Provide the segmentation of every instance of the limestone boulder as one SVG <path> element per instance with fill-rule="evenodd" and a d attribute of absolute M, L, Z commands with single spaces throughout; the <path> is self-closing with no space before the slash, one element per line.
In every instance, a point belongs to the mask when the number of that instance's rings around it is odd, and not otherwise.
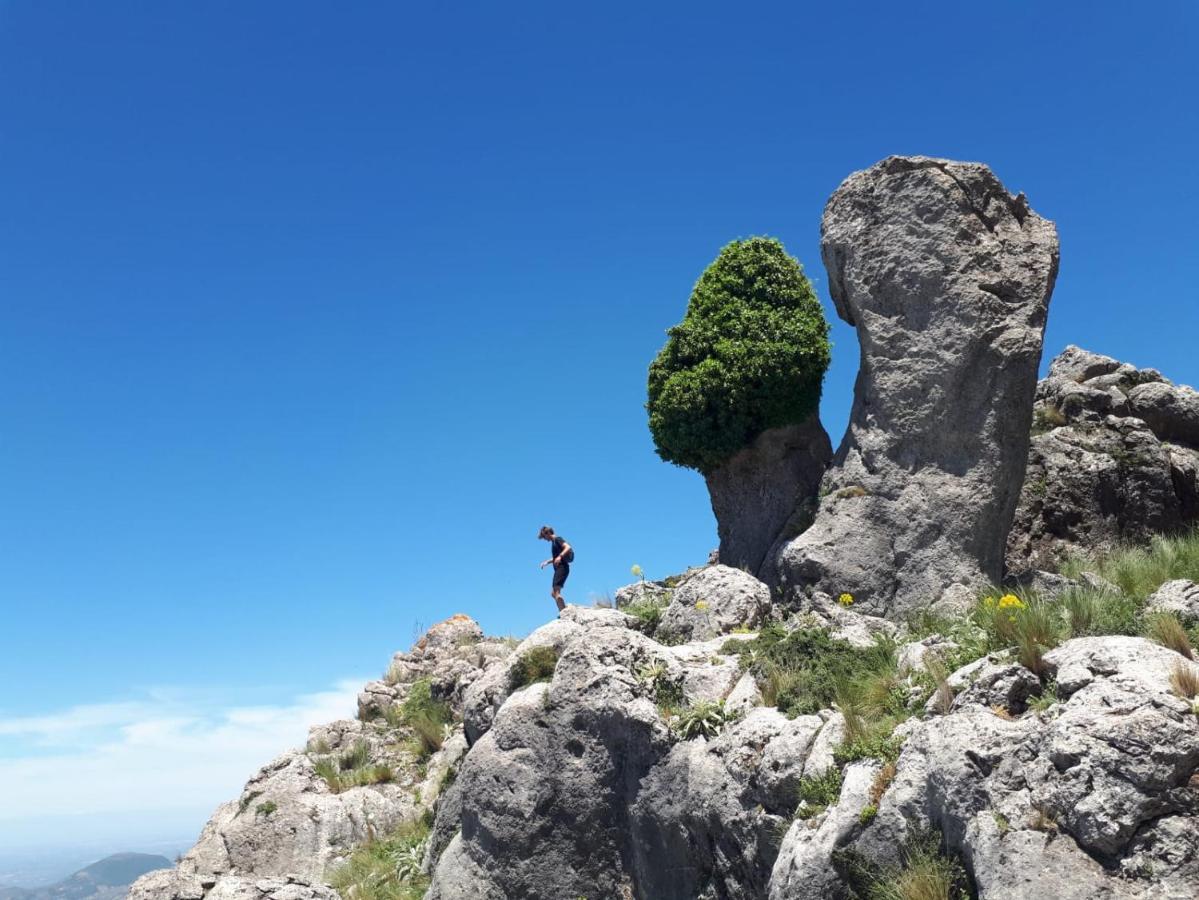
<path fill-rule="evenodd" d="M 1145 609 L 1156 612 L 1171 612 L 1187 623 L 1199 622 L 1199 584 L 1188 580 L 1172 580 L 1164 584 L 1148 597 Z"/>
<path fill-rule="evenodd" d="M 681 583 L 674 591 L 655 634 L 660 639 L 679 641 L 700 641 L 714 638 L 740 627 L 755 628 L 770 618 L 772 606 L 770 589 L 762 582 L 743 570 L 720 564 L 704 568 Z"/>
<path fill-rule="evenodd" d="M 777 575 L 791 597 L 818 591 L 834 597 L 848 591 L 861 611 L 898 618 L 914 607 L 938 601 L 956 586 L 969 591 L 1001 579 L 1005 539 L 1014 513 L 1027 456 L 1028 432 L 1047 310 L 1058 267 L 1058 238 L 1053 224 L 1033 213 L 1023 195 L 1012 196 L 985 165 L 917 157 L 892 157 L 847 178 L 828 201 L 822 224 L 822 253 L 837 314 L 857 329 L 862 354 L 849 429 L 821 486 L 822 501 L 812 526 L 780 549 Z"/>

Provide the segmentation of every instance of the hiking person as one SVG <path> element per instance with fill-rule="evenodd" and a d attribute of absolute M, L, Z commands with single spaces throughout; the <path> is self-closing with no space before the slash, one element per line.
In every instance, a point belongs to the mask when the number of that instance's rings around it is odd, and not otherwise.
<path fill-rule="evenodd" d="M 556 535 L 552 527 L 547 525 L 540 529 L 538 537 L 551 543 L 551 557 L 540 564 L 540 568 L 544 569 L 548 565 L 553 565 L 554 573 L 551 590 L 551 595 L 554 599 L 560 612 L 564 610 L 566 605 L 561 593 L 563 587 L 569 575 L 570 565 L 574 558 L 574 551 L 570 544 L 560 536 Z"/>

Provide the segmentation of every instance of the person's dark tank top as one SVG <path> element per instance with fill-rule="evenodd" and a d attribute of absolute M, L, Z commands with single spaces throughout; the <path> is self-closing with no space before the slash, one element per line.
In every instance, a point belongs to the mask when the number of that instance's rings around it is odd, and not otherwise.
<path fill-rule="evenodd" d="M 558 559 L 562 552 L 567 542 L 560 536 L 555 536 L 552 543 L 552 559 Z M 560 564 L 567 564 L 567 560 L 562 560 Z"/>

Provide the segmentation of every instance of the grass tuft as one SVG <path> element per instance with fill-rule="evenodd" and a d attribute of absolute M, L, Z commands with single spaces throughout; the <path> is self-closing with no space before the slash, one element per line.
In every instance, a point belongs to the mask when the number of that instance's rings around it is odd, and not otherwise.
<path fill-rule="evenodd" d="M 1195 699 L 1199 694 L 1199 675 L 1193 666 L 1180 662 L 1175 664 L 1170 675 L 1170 686 L 1175 694 L 1185 699 Z"/>
<path fill-rule="evenodd" d="M 325 757 L 314 761 L 314 772 L 326 782 L 332 793 L 340 793 L 353 787 L 389 782 L 394 780 L 394 772 L 388 764 L 372 764 L 370 760 L 370 746 L 364 741 L 359 741 L 353 747 L 334 757 Z"/>
<path fill-rule="evenodd" d="M 355 849 L 348 859 L 328 873 L 328 882 L 344 898 L 355 900 L 419 900 L 424 897 L 429 881 L 421 871 L 430 828 L 428 821 L 424 819 L 406 823 L 384 838 L 375 838 Z"/>
<path fill-rule="evenodd" d="M 1145 636 L 1154 641 L 1180 654 L 1189 660 L 1194 660 L 1194 653 L 1186 630 L 1177 616 L 1171 612 L 1157 612 L 1148 617 L 1145 624 Z"/>
<path fill-rule="evenodd" d="M 842 774 L 838 767 L 831 767 L 821 775 L 801 777 L 799 784 L 799 801 L 795 817 L 802 819 L 810 818 L 821 813 L 830 806 L 838 802 L 842 786 Z"/>
<path fill-rule="evenodd" d="M 510 673 L 510 689 L 514 691 L 539 682 L 547 682 L 551 680 L 559 657 L 558 650 L 551 646 L 544 645 L 529 649 L 516 659 Z"/>

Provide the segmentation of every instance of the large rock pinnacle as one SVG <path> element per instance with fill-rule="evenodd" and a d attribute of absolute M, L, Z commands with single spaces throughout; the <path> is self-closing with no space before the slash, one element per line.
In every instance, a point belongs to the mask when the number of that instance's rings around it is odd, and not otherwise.
<path fill-rule="evenodd" d="M 1020 491 L 1028 448 L 1030 419 L 1048 304 L 1058 268 L 1059 248 L 1055 225 L 1031 212 L 1024 195 L 1011 196 L 986 165 L 918 157 L 892 157 L 847 178 L 829 200 L 822 220 L 822 252 L 837 313 L 858 330 L 861 358 L 850 425 L 822 487 L 821 507 L 811 528 L 781 548 L 778 577 L 791 593 L 851 593 L 862 610 L 891 616 L 933 601 L 961 598 L 1001 577 L 1004 545 Z"/>

